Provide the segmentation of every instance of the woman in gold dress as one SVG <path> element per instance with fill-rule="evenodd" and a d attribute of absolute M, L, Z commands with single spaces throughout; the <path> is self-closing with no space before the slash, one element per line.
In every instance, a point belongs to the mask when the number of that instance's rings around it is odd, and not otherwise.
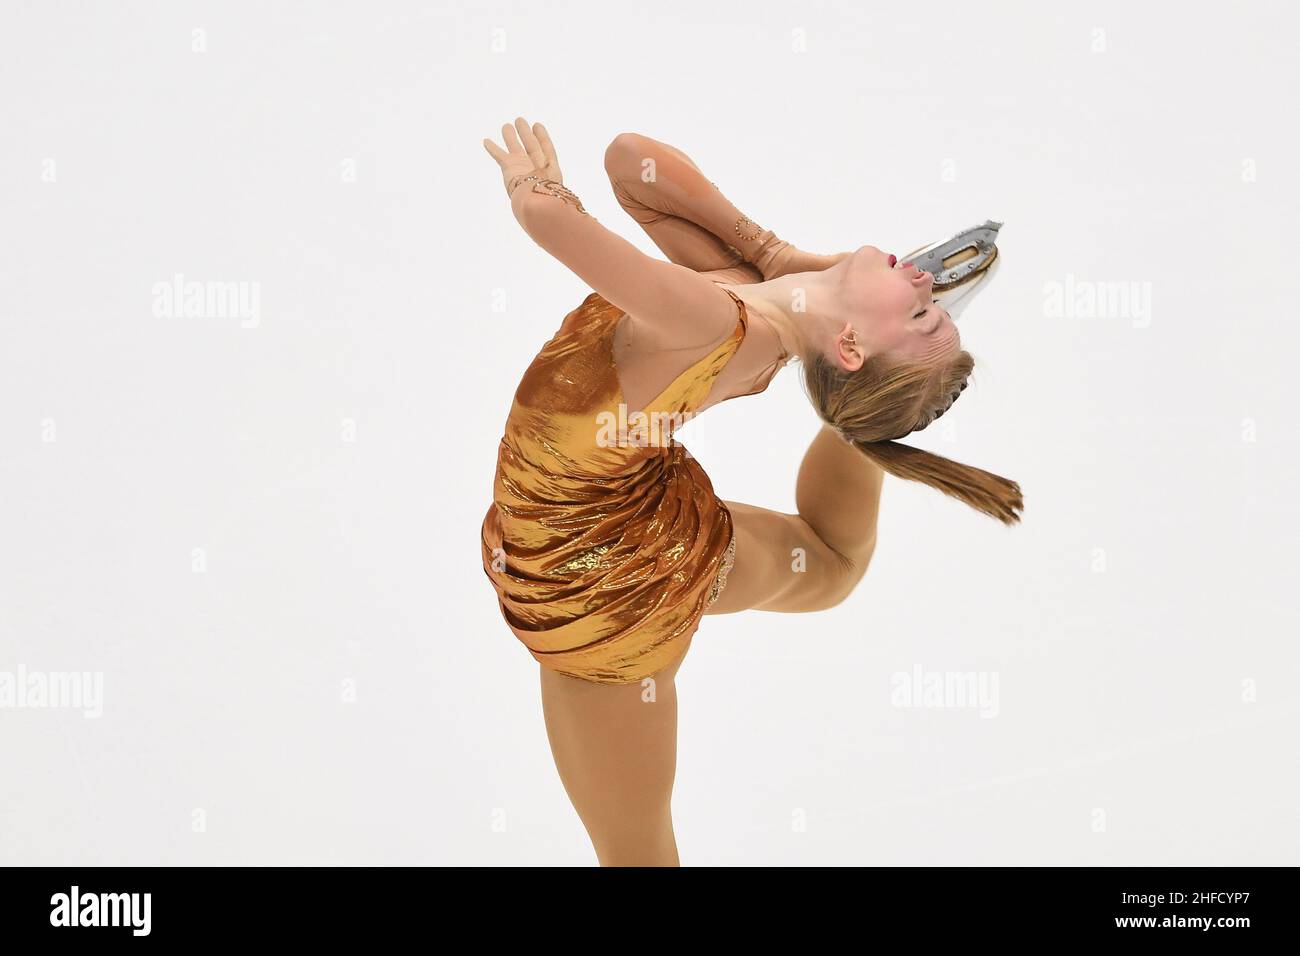
<path fill-rule="evenodd" d="M 499 163 L 514 215 L 532 239 L 595 290 L 571 311 L 529 367 L 516 391 L 499 447 L 493 499 L 482 525 L 482 562 L 509 628 L 540 663 L 543 709 L 556 767 L 603 865 L 677 865 L 670 806 L 676 755 L 676 672 L 703 615 L 748 610 L 803 612 L 834 607 L 852 591 L 872 560 L 884 473 L 930 485 L 1005 523 L 1017 522 L 1023 501 L 1016 483 L 898 442 L 943 414 L 964 387 L 974 364 L 950 316 L 932 296 L 933 276 L 870 245 L 834 257 L 804 253 L 742 215 L 683 153 L 643 135 L 621 134 L 606 149 L 606 168 L 619 201 L 671 261 L 649 257 L 592 218 L 563 180 L 548 132 L 521 119 L 502 127 L 502 144 L 484 139 L 486 151 Z M 673 436 L 676 426 L 722 401 L 757 393 L 794 356 L 801 360 L 807 392 L 824 424 L 805 454 L 798 474 L 795 515 L 717 498 L 705 471 Z"/>

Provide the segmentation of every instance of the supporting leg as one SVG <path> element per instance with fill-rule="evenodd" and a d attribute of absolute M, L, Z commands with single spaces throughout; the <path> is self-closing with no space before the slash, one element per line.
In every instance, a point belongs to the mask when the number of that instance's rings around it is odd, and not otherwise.
<path fill-rule="evenodd" d="M 671 814 L 671 800 L 676 762 L 677 697 L 674 677 L 682 658 L 653 677 L 653 684 L 603 684 L 579 680 L 541 667 L 542 700 L 548 735 L 562 783 L 589 834 L 601 866 L 679 866 Z"/>

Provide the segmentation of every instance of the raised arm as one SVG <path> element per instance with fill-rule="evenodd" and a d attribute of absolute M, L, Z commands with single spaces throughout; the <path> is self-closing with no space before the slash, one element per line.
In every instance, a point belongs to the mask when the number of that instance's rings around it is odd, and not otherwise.
<path fill-rule="evenodd" d="M 656 339 L 682 348 L 715 342 L 736 326 L 736 312 L 733 300 L 708 279 L 689 268 L 647 256 L 629 242 L 604 227 L 585 210 L 577 196 L 563 184 L 553 145 L 542 124 L 531 127 L 521 118 L 501 128 L 505 149 L 490 140 L 483 140 L 486 149 L 500 165 L 516 219 L 535 242 L 579 276 L 598 294 L 645 326 L 652 328 Z"/>
<path fill-rule="evenodd" d="M 623 133 L 615 137 L 605 152 L 605 167 L 620 205 L 639 223 L 659 248 L 674 262 L 702 272 L 727 273 L 738 281 L 768 279 L 795 272 L 819 271 L 832 265 L 845 255 L 823 256 L 804 252 L 746 217 L 704 174 L 686 154 L 671 146 L 641 134 Z"/>

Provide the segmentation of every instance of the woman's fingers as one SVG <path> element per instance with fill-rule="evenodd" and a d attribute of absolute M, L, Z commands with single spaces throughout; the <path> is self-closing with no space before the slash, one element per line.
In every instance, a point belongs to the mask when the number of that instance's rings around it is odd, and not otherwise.
<path fill-rule="evenodd" d="M 518 117 L 514 124 L 505 124 L 500 128 L 505 148 L 490 139 L 484 139 L 483 144 L 486 150 L 507 174 L 531 167 L 546 177 L 559 180 L 560 174 L 554 146 L 547 131 L 540 123 L 530 126 L 523 117 Z"/>
<path fill-rule="evenodd" d="M 502 128 L 502 136 L 507 148 L 510 153 L 523 153 L 524 149 L 521 145 L 514 126 L 510 124 L 504 124 Z"/>
<path fill-rule="evenodd" d="M 499 165 L 504 165 L 508 157 L 508 153 L 492 140 L 485 138 L 483 144 L 487 152 L 497 161 Z"/>
<path fill-rule="evenodd" d="M 526 151 L 535 168 L 544 168 L 546 164 L 546 158 L 539 142 L 532 129 L 524 118 L 518 117 L 515 122 L 515 127 Z"/>
<path fill-rule="evenodd" d="M 556 151 L 548 132 L 541 123 L 535 123 L 533 127 L 534 133 L 541 147 L 547 163 L 558 169 L 558 161 Z"/>

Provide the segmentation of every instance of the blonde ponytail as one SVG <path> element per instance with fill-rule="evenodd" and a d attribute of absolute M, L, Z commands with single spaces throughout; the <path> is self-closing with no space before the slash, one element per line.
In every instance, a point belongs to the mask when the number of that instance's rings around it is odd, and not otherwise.
<path fill-rule="evenodd" d="M 857 372 L 846 372 L 820 355 L 804 364 L 804 383 L 818 415 L 891 476 L 926 484 L 1009 526 L 1019 522 L 1024 500 L 1018 483 L 896 440 L 926 427 L 948 410 L 967 384 L 975 362 L 969 352 L 960 351 L 935 363 L 906 363 L 879 354 L 871 356 Z"/>
<path fill-rule="evenodd" d="M 925 450 L 892 440 L 864 442 L 853 440 L 855 446 L 887 473 L 899 478 L 923 483 L 963 502 L 975 509 L 1008 525 L 1018 523 L 1024 503 L 1019 484 L 987 471 L 963 464 Z"/>

